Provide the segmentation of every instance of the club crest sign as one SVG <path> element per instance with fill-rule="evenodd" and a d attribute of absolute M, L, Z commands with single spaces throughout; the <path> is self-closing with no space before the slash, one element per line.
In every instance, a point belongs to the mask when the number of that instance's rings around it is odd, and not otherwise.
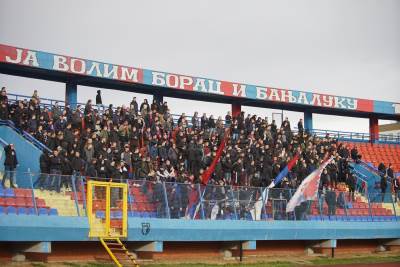
<path fill-rule="evenodd" d="M 141 224 L 142 228 L 141 230 L 142 234 L 143 235 L 148 235 L 151 229 L 150 223 L 143 223 Z"/>

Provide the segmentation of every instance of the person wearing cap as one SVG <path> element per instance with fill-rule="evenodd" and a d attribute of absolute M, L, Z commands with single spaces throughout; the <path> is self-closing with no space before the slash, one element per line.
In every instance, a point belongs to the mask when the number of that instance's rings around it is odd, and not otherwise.
<path fill-rule="evenodd" d="M 3 188 L 5 188 L 5 182 L 8 178 L 9 179 L 11 188 L 15 188 L 17 187 L 16 182 L 16 172 L 15 170 L 18 164 L 18 162 L 15 149 L 13 144 L 9 144 L 4 148 L 5 154 L 5 159 L 4 163 L 5 171 L 3 178 L 2 183 Z"/>

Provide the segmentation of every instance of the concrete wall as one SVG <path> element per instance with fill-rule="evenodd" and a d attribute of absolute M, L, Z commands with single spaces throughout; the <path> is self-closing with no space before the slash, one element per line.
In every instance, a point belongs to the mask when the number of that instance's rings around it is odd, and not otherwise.
<path fill-rule="evenodd" d="M 15 147 L 19 164 L 17 168 L 18 175 L 17 178 L 17 183 L 19 187 L 30 187 L 29 175 L 22 175 L 29 170 L 34 173 L 39 173 L 40 171 L 39 159 L 42 152 L 35 146 L 8 126 L 0 126 L 0 137 L 8 143 L 13 143 Z M 4 170 L 4 165 L 2 165 L 2 166 Z"/>
<path fill-rule="evenodd" d="M 305 221 L 241 221 L 227 220 L 223 221 L 159 219 L 129 218 L 128 223 L 128 241 L 223 241 L 246 240 L 315 240 L 338 239 L 361 239 L 400 238 L 400 222 L 365 222 Z M 88 234 L 89 227 L 87 217 L 37 216 L 9 215 L 0 217 L 0 241 L 89 241 Z M 150 227 L 150 232 L 143 231 L 143 227 Z"/>

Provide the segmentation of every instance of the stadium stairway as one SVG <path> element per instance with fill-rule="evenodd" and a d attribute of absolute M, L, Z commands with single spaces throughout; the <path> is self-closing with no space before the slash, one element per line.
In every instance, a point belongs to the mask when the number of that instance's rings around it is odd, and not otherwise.
<path fill-rule="evenodd" d="M 26 173 L 29 171 L 36 174 L 40 172 L 39 160 L 42 150 L 31 141 L 34 139 L 29 140 L 18 132 L 18 130 L 13 126 L 11 122 L 7 121 L 0 121 L 0 136 L 2 140 L 2 147 L 11 143 L 15 146 L 17 157 L 19 164 L 16 169 L 19 174 Z M 17 184 L 21 187 L 27 188 L 31 186 L 30 179 L 17 179 Z M 4 166 L 2 163 L 0 166 L 0 170 L 4 172 Z M 32 177 L 34 182 L 37 177 Z"/>
<path fill-rule="evenodd" d="M 79 215 L 78 213 L 75 200 L 74 199 L 70 192 L 62 192 L 58 193 L 53 191 L 34 189 L 35 196 L 45 200 L 51 207 L 57 209 L 59 216 L 85 216 L 85 211 L 82 204 L 78 203 L 79 211 Z"/>
<path fill-rule="evenodd" d="M 372 166 L 362 161 L 358 164 L 354 163 L 349 163 L 353 169 L 353 171 L 358 178 L 362 178 L 367 184 L 367 190 L 369 197 L 372 202 L 378 202 L 378 198 L 381 198 L 381 194 L 380 183 L 381 177 L 378 171 Z M 392 203 L 391 194 L 386 194 L 384 200 L 385 203 Z M 388 188 L 386 193 L 389 193 L 391 189 L 391 184 L 388 180 Z"/>
<path fill-rule="evenodd" d="M 103 246 L 106 250 L 111 258 L 118 267 L 126 266 L 130 266 L 139 267 L 135 259 L 135 256 L 131 253 L 128 250 L 124 245 L 119 238 L 100 238 L 100 240 Z"/>

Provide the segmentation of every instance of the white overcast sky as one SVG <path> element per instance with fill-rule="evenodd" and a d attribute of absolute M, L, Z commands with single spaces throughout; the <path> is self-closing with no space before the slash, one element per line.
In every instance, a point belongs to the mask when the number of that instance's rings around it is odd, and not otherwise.
<path fill-rule="evenodd" d="M 355 97 L 400 102 L 400 0 L 329 0 L 266 1 L 204 0 L 192 1 L 184 0 L 102 1 L 98 0 L 84 1 L 75 0 L 63 1 L 46 0 L 40 1 L 0 0 L 0 43 L 27 48 L 118 64 L 238 82 Z M 0 86 L 6 86 L 9 92 L 30 95 L 37 88 L 42 97 L 64 99 L 64 84 L 0 75 Z M 368 120 L 314 115 L 314 128 L 368 132 Z M 167 98 L 172 112 L 191 114 L 195 111 L 224 115 L 231 106 L 220 104 L 173 99 Z M 103 103 L 127 104 L 134 94 L 103 89 Z M 94 97 L 96 88 L 80 87 L 78 91 L 78 100 L 83 102 Z M 272 110 L 244 107 L 244 111 L 271 117 Z M 293 123 L 302 117 L 301 113 L 287 113 Z M 139 99 L 146 97 L 151 100 L 152 96 L 140 95 Z"/>

